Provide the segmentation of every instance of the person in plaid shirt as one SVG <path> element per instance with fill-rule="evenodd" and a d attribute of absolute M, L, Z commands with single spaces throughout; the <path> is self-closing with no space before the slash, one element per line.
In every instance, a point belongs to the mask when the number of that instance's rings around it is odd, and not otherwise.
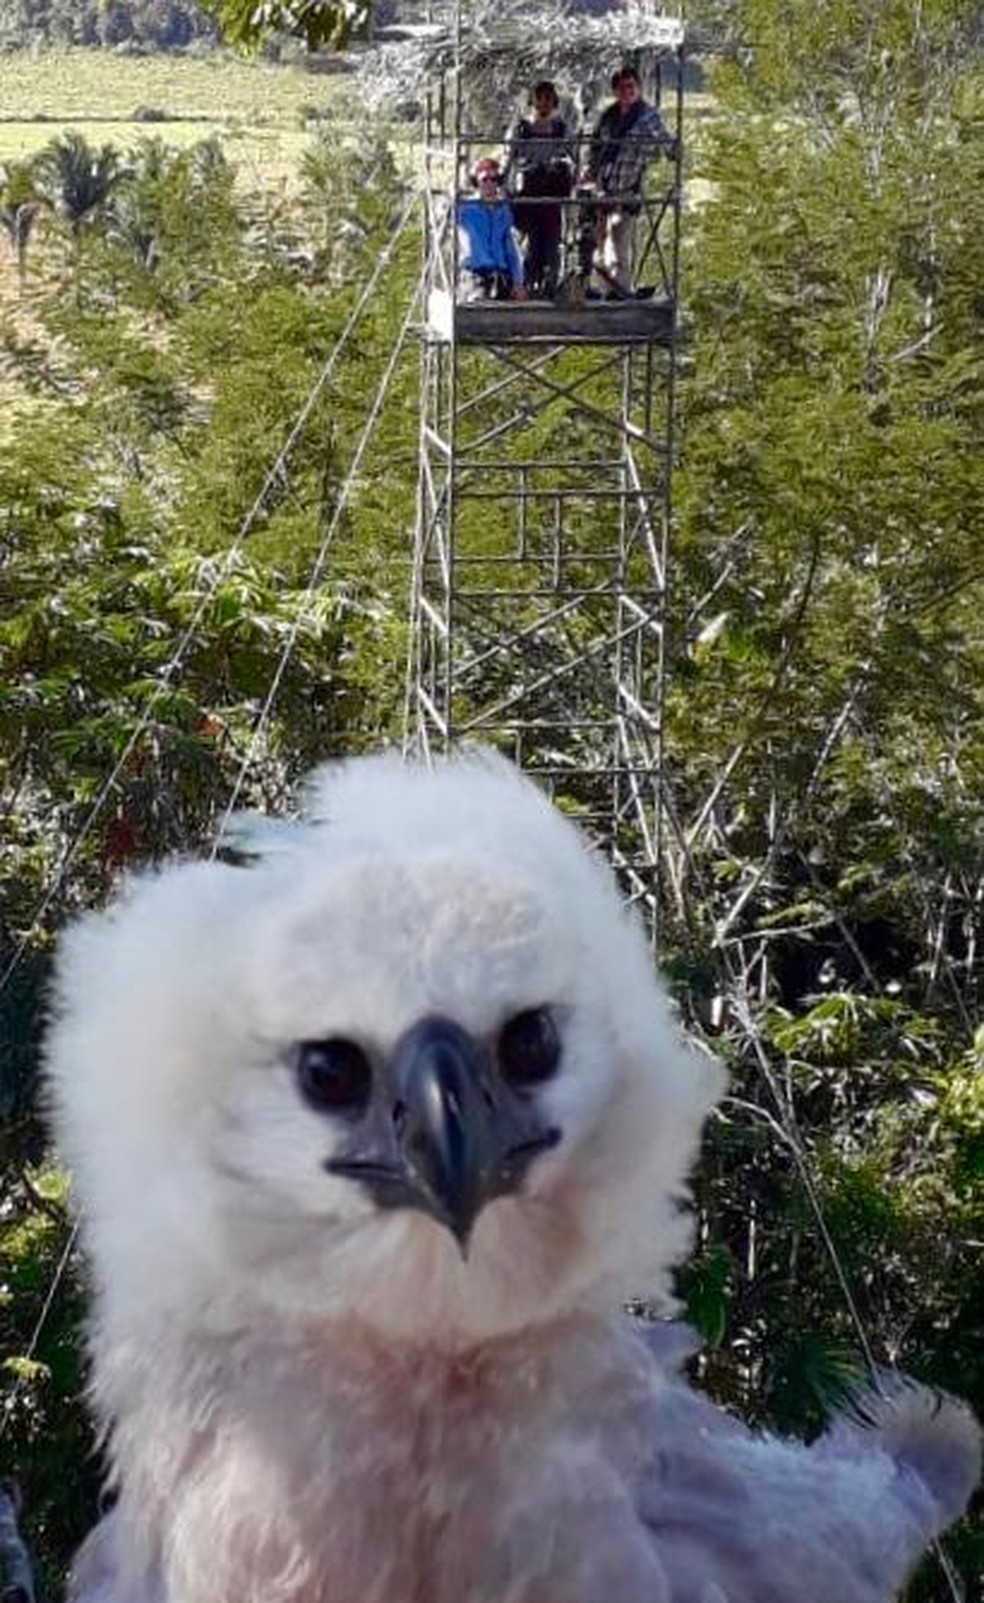
<path fill-rule="evenodd" d="M 646 164 L 661 149 L 671 158 L 676 154 L 676 141 L 666 127 L 657 108 L 643 100 L 638 72 L 627 64 L 614 74 L 610 84 L 616 100 L 604 111 L 595 128 L 589 147 L 586 176 L 601 200 L 597 208 L 597 261 L 620 297 L 633 295 L 632 252 L 634 223 L 642 208 L 642 186 Z"/>

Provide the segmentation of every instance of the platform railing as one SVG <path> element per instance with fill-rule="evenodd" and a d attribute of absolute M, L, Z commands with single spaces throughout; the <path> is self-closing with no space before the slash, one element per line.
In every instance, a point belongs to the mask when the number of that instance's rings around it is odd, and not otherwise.
<path fill-rule="evenodd" d="M 539 180 L 524 186 L 528 172 L 509 159 L 510 142 L 498 136 L 474 133 L 431 143 L 425 151 L 431 209 L 455 215 L 463 202 L 477 197 L 469 176 L 477 159 L 495 156 L 507 174 L 498 198 L 509 203 L 520 226 L 541 210 L 559 214 L 561 242 L 556 288 L 546 297 L 573 306 L 586 299 L 672 298 L 673 235 L 678 225 L 679 165 L 675 136 L 667 129 L 667 144 L 661 145 L 650 136 L 640 137 L 647 159 L 642 189 L 610 190 L 589 177 L 591 153 L 597 143 L 592 132 L 582 132 L 556 142 L 560 150 L 554 164 L 557 193 L 536 193 Z M 617 211 L 634 216 L 633 272 L 637 289 L 627 293 L 600 264 L 600 253 L 605 218 Z M 444 287 L 460 284 L 456 230 L 447 229 L 438 274 Z M 623 143 L 631 145 L 635 137 L 629 134 Z M 516 228 L 521 242 L 527 230 Z M 664 162 L 668 156 L 671 163 L 668 174 Z"/>

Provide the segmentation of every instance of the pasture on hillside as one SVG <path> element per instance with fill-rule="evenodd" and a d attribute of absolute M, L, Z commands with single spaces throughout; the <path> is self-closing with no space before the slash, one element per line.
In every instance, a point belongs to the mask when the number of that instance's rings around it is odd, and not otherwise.
<path fill-rule="evenodd" d="M 159 134 L 168 144 L 182 148 L 216 133 L 222 140 L 228 157 L 236 162 L 243 187 L 286 185 L 296 172 L 298 157 L 307 144 L 307 131 L 343 94 L 346 77 L 317 75 L 295 63 L 281 64 L 244 60 L 218 50 L 207 54 L 127 56 L 98 50 L 70 49 L 0 56 L 0 163 L 30 157 L 66 128 L 80 129 L 93 144 L 112 143 L 123 150 L 148 133 Z"/>

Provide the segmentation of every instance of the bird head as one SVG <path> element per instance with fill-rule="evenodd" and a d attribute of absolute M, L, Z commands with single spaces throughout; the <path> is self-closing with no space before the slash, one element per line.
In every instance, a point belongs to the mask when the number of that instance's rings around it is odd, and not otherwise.
<path fill-rule="evenodd" d="M 686 1181 L 703 1117 L 721 1090 L 717 1067 L 681 1044 L 642 932 L 573 825 L 504 760 L 479 752 L 424 768 L 385 755 L 328 766 L 312 776 L 295 823 L 239 819 L 231 831 L 239 862 L 184 863 L 136 880 L 110 912 L 84 918 L 64 941 L 49 1052 L 58 1137 L 73 1169 L 105 1320 L 199 1321 L 219 1329 L 266 1318 L 303 1324 L 352 1319 L 384 1336 L 461 1346 L 640 1293 L 668 1299 L 667 1271 L 687 1247 Z"/>

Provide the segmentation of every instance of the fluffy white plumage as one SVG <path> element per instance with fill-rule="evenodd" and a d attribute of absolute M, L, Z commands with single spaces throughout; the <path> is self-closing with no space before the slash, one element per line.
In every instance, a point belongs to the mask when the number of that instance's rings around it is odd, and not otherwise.
<path fill-rule="evenodd" d="M 384 756 L 320 770 L 307 791 L 304 823 L 240 825 L 238 843 L 259 854 L 249 867 L 189 863 L 137 881 L 113 911 L 83 920 L 65 940 L 49 1058 L 59 1140 L 73 1169 L 98 1290 L 91 1333 L 95 1405 L 107 1436 L 121 1499 L 81 1552 L 72 1595 L 82 1603 L 817 1603 L 886 1603 L 925 1542 L 961 1510 L 977 1474 L 978 1429 L 960 1405 L 897 1387 L 868 1430 L 845 1421 L 812 1449 L 753 1435 L 692 1393 L 679 1378 L 669 1336 L 651 1344 L 618 1313 L 625 1296 L 644 1291 L 670 1305 L 666 1275 L 687 1246 L 686 1181 L 703 1117 L 722 1088 L 718 1069 L 680 1044 L 641 935 L 574 829 L 501 759 L 473 754 L 427 771 Z M 321 1046 L 355 1042 L 371 1068 L 371 1105 L 325 1106 Z M 388 1143 L 382 1181 L 363 1165 Z M 543 1031 L 561 1057 L 543 1061 Z"/>

